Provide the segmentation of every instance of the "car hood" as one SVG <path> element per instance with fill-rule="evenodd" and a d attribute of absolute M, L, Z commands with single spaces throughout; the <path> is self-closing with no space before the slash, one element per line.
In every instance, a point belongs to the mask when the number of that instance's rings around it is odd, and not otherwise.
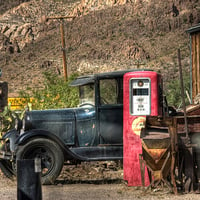
<path fill-rule="evenodd" d="M 39 110 L 29 111 L 25 113 L 25 116 L 27 120 L 32 122 L 34 124 L 40 122 L 48 121 L 51 122 L 55 122 L 70 121 L 74 120 L 75 116 L 75 109 L 71 108 L 67 109 L 61 109 L 43 110 Z"/>

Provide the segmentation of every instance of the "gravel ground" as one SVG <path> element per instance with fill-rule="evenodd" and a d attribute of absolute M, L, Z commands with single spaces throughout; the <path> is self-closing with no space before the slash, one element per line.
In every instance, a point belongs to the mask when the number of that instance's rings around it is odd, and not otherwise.
<path fill-rule="evenodd" d="M 160 187 L 154 190 L 145 190 L 141 187 L 128 187 L 123 180 L 123 169 L 117 169 L 115 165 L 111 164 L 95 164 L 91 166 L 87 163 L 77 166 L 65 167 L 62 172 L 55 185 L 47 186 L 42 186 L 42 192 L 43 200 L 68 200 L 66 199 L 75 200 L 130 200 L 137 200 L 141 199 L 154 200 L 165 200 L 169 199 L 180 200 L 195 200 L 200 199 L 200 194 L 193 194 L 195 193 L 174 195 L 165 187 Z M 12 180 L 7 179 L 0 173 L 1 180 L 0 183 L 0 200 L 17 200 L 17 184 L 16 179 Z"/>
<path fill-rule="evenodd" d="M 145 192 L 142 188 L 132 187 L 128 187 L 124 184 L 117 184 L 113 183 L 111 184 L 73 184 L 46 186 L 42 186 L 42 192 L 43 200 L 68 200 L 66 199 L 75 200 L 114 200 L 137 200 L 141 199 L 152 200 L 159 200 L 161 199 L 166 200 L 170 199 L 179 200 L 199 200 L 200 196 L 199 194 L 194 194 L 174 195 L 165 190 L 149 191 Z M 1 181 L 0 194 L 0 199 L 5 200 L 17 200 L 17 187 L 16 182 L 12 182 L 7 185 L 8 181 Z"/>

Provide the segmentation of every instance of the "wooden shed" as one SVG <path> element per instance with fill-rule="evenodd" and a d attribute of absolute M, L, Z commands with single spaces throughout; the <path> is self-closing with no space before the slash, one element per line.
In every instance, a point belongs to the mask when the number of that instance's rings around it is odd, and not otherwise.
<path fill-rule="evenodd" d="M 190 39 L 191 63 L 191 84 L 192 100 L 194 101 L 195 96 L 199 94 L 200 94 L 200 24 L 199 24 L 195 26 L 187 30 L 187 31 L 190 35 Z"/>

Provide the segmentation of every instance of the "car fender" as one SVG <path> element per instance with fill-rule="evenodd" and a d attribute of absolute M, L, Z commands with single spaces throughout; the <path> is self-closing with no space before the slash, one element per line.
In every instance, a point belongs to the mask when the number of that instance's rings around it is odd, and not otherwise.
<path fill-rule="evenodd" d="M 2 136 L 2 138 L 3 140 L 13 137 L 13 135 L 18 135 L 19 134 L 16 129 L 13 129 L 9 131 Z"/>
<path fill-rule="evenodd" d="M 17 139 L 15 143 L 17 144 L 15 145 L 24 145 L 26 143 L 31 139 L 37 137 L 41 137 L 50 139 L 54 141 L 59 144 L 62 149 L 64 148 L 64 143 L 54 134 L 50 132 L 45 130 L 33 129 L 34 130 L 30 130 L 20 135 Z"/>
<path fill-rule="evenodd" d="M 70 158 L 76 159 L 79 160 L 85 160 L 82 157 L 76 154 L 72 151 L 71 152 L 70 147 L 66 146 L 56 135 L 48 131 L 44 130 L 33 129 L 33 130 L 28 131 L 20 135 L 17 139 L 15 143 L 16 143 L 16 146 L 24 145 L 26 143 L 30 140 L 37 137 L 41 137 L 50 139 L 56 142 L 61 148 L 63 152 L 65 157 Z"/>
<path fill-rule="evenodd" d="M 15 129 L 13 129 L 9 131 L 2 136 L 2 140 L 4 140 L 9 139 L 10 143 L 10 149 L 13 153 L 16 145 L 16 141 L 19 136 L 19 132 Z"/>

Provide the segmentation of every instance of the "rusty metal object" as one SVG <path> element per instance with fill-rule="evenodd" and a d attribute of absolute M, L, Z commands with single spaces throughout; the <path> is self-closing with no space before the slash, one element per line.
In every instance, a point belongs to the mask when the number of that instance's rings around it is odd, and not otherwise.
<path fill-rule="evenodd" d="M 141 156 L 140 156 L 147 167 L 151 172 L 151 180 L 157 180 L 157 183 L 163 182 L 167 184 L 168 187 L 171 186 L 173 192 L 177 194 L 178 190 L 186 193 L 200 190 L 200 116 L 199 114 L 200 110 L 200 106 L 190 106 L 189 110 L 186 107 L 187 115 L 187 121 L 188 133 L 189 141 L 185 132 L 185 119 L 184 115 L 180 116 L 166 117 L 164 118 L 148 116 L 146 120 L 146 125 L 142 133 L 141 138 L 144 143 L 143 146 L 143 152 Z M 170 176 L 171 182 L 166 181 L 166 176 Z M 158 186 L 153 182 L 151 182 L 151 186 Z M 166 156 L 170 156 L 168 160 L 164 160 L 168 157 Z M 168 171 L 162 170 L 164 169 L 169 169 Z M 171 146 L 166 146 L 167 143 Z"/>
<path fill-rule="evenodd" d="M 170 140 L 169 133 L 160 132 L 160 128 L 153 126 L 155 127 L 151 127 L 147 132 L 146 130 L 146 135 L 142 137 L 142 154 L 140 157 L 150 173 L 150 183 L 149 187 L 157 187 L 159 184 L 164 183 L 168 186 L 171 191 L 173 189 L 172 188 L 170 184 L 167 180 L 168 174 L 169 176 L 171 161 Z M 165 127 L 161 127 L 161 131 L 164 130 L 166 131 Z M 144 176 L 143 174 L 142 177 Z"/>
<path fill-rule="evenodd" d="M 159 184 L 164 183 L 168 186 L 168 188 L 176 194 L 177 191 L 174 174 L 175 164 L 175 160 L 176 144 L 177 140 L 175 136 L 176 134 L 174 129 L 176 122 L 170 117 L 164 119 L 157 117 L 147 117 L 147 123 L 145 128 L 145 132 L 142 136 L 142 147 L 143 151 L 141 157 L 146 166 L 150 173 L 150 183 L 149 187 L 157 187 Z M 172 177 L 172 183 L 167 180 L 168 175 Z"/>
<path fill-rule="evenodd" d="M 153 156 L 149 150 L 148 149 L 144 150 L 142 155 L 140 155 L 140 162 L 142 162 L 147 168 L 149 172 L 150 176 L 150 184 L 147 188 L 152 187 L 154 188 L 158 186 L 159 184 L 166 183 L 170 190 L 172 190 L 172 188 L 170 184 L 167 180 L 167 176 L 168 176 L 170 170 L 170 166 L 171 158 L 169 148 L 168 149 L 164 149 L 160 155 L 159 159 L 156 155 L 156 158 L 156 160 L 154 160 L 155 157 L 151 157 Z M 143 171 L 142 178 L 144 177 L 144 169 Z M 156 149 L 153 150 L 156 152 Z M 144 180 L 141 182 L 144 183 Z"/>

